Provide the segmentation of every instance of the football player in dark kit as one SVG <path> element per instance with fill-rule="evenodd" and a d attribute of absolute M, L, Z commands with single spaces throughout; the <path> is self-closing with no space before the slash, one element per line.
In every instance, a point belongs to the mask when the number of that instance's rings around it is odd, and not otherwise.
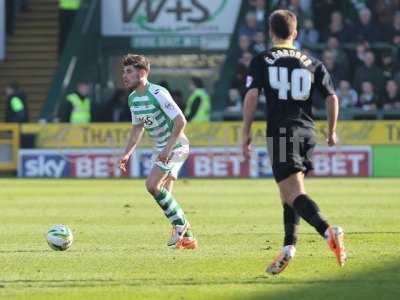
<path fill-rule="evenodd" d="M 335 255 L 340 266 L 344 265 L 346 258 L 343 229 L 336 226 L 330 226 L 322 215 L 318 206 L 305 191 L 304 182 L 304 177 L 307 172 L 312 169 L 311 156 L 316 143 L 312 113 L 312 95 L 315 88 L 324 96 L 326 100 L 329 130 L 327 138 L 328 146 L 336 145 L 336 128 L 338 113 L 338 99 L 335 93 L 331 78 L 324 65 L 318 60 L 305 54 L 294 48 L 293 43 L 297 35 L 297 18 L 292 12 L 285 10 L 277 10 L 270 15 L 269 22 L 269 31 L 273 44 L 272 48 L 258 55 L 252 60 L 247 81 L 247 92 L 245 97 L 242 139 L 242 150 L 245 158 L 250 159 L 251 143 L 251 126 L 256 108 L 259 94 L 263 89 L 267 100 L 267 139 L 268 151 L 272 166 L 273 175 L 279 187 L 283 208 L 283 216 L 285 236 L 283 249 L 267 268 L 267 273 L 275 275 L 283 271 L 295 254 L 295 247 L 297 240 L 297 228 L 301 217 L 313 227 L 326 241 Z"/>

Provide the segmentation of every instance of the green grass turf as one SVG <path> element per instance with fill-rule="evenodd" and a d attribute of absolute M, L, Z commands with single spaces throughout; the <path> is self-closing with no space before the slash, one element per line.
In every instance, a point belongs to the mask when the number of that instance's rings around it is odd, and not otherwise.
<path fill-rule="evenodd" d="M 400 180 L 390 179 L 307 179 L 308 192 L 319 204 L 323 212 L 332 223 L 342 225 L 345 230 L 349 259 L 346 266 L 340 270 L 325 243 L 308 224 L 302 221 L 296 258 L 281 275 L 272 278 L 264 273 L 265 266 L 276 254 L 282 243 L 281 207 L 273 180 L 182 180 L 176 184 L 175 194 L 190 220 L 200 245 L 197 251 L 175 251 L 165 247 L 170 231 L 169 224 L 151 197 L 146 194 L 143 180 L 26 180 L 2 179 L 0 185 L 0 299 L 213 299 L 242 299 L 247 300 L 270 299 L 400 299 Z M 65 252 L 52 251 L 45 242 L 44 234 L 52 224 L 68 224 L 76 236 L 71 249 Z"/>

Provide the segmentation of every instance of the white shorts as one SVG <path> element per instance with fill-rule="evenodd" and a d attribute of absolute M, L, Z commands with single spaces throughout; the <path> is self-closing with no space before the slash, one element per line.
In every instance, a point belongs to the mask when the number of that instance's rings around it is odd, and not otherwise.
<path fill-rule="evenodd" d="M 187 158 L 189 154 L 189 145 L 183 145 L 173 150 L 172 153 L 170 160 L 166 163 L 161 162 L 157 160 L 157 158 L 160 152 L 157 151 L 153 154 L 152 159 L 153 166 L 156 166 L 166 173 L 175 180 L 178 178 L 178 174 L 180 170 Z"/>

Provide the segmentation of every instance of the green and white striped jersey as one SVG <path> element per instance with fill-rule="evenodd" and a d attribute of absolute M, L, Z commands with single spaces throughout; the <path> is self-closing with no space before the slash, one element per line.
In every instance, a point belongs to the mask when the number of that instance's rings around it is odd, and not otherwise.
<path fill-rule="evenodd" d="M 133 125 L 143 124 L 146 131 L 155 142 L 155 147 L 157 151 L 161 151 L 166 145 L 173 129 L 173 121 L 176 116 L 183 113 L 174 101 L 167 89 L 155 84 L 148 83 L 144 93 L 141 94 L 135 90 L 129 95 L 128 102 L 131 111 L 132 121 Z M 178 139 L 180 140 L 177 145 L 182 142 L 182 139 Z"/>

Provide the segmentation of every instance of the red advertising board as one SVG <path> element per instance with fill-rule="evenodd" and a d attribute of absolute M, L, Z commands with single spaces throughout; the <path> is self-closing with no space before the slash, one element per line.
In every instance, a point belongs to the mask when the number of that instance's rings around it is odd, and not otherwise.
<path fill-rule="evenodd" d="M 93 177 L 97 178 L 120 177 L 125 175 L 120 170 L 118 166 L 118 160 L 119 158 L 109 153 L 99 153 L 95 154 L 84 155 L 80 154 L 75 154 L 69 155 L 71 166 L 71 177 L 84 178 L 89 178 Z"/>
<path fill-rule="evenodd" d="M 236 150 L 235 152 L 233 149 L 227 150 L 220 148 L 212 148 L 214 149 L 199 150 L 195 149 L 188 158 L 187 165 L 187 176 L 192 177 L 249 177 L 249 163 L 244 161 L 241 154 Z"/>
<path fill-rule="evenodd" d="M 370 147 L 358 146 L 351 147 L 349 146 L 343 149 L 339 148 L 326 148 L 315 151 L 313 158 L 314 171 L 309 175 L 320 176 L 333 176 L 338 177 L 342 176 L 349 177 L 355 176 L 356 177 L 364 177 L 372 175 L 371 168 L 372 159 Z"/>
<path fill-rule="evenodd" d="M 63 177 L 89 178 L 136 177 L 146 177 L 152 167 L 151 157 L 152 149 L 139 149 L 131 158 L 127 173 L 123 173 L 118 169 L 119 152 L 111 149 L 66 150 L 60 151 L 54 150 L 20 150 L 18 172 L 18 177 L 52 177 L 56 178 Z M 189 156 L 180 173 L 181 177 L 203 178 L 207 177 L 224 178 L 259 178 L 272 176 L 272 168 L 270 164 L 266 148 L 260 147 L 255 147 L 250 161 L 244 161 L 239 148 L 220 148 L 192 148 Z M 322 177 L 337 176 L 335 177 L 371 176 L 372 151 L 370 146 L 345 146 L 331 148 L 325 147 L 317 148 L 313 155 L 314 171 L 309 175 Z"/>

